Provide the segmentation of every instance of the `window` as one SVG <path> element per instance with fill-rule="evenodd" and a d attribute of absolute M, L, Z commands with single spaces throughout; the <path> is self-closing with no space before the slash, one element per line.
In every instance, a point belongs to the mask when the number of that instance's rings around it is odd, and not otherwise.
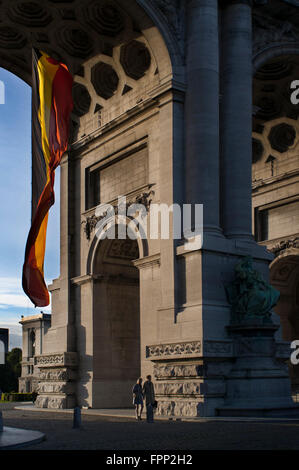
<path fill-rule="evenodd" d="M 255 212 L 255 236 L 257 241 L 262 241 L 271 240 L 295 234 L 299 232 L 299 201 L 294 201 L 282 205 L 262 208 L 257 208 Z"/>
<path fill-rule="evenodd" d="M 35 331 L 36 330 L 32 329 L 29 334 L 29 357 L 34 357 L 35 353 L 35 344 L 36 338 Z"/>
<path fill-rule="evenodd" d="M 116 200 L 119 196 L 123 196 L 147 184 L 148 182 L 148 167 L 147 150 L 146 145 L 132 153 L 120 156 L 105 164 L 101 163 L 86 169 L 85 182 L 86 180 L 86 210 L 96 206 L 101 203 L 107 203 Z"/>

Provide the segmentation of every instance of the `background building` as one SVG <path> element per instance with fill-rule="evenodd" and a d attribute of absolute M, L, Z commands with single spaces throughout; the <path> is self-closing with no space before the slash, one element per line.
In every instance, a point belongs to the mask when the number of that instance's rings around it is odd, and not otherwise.
<path fill-rule="evenodd" d="M 9 329 L 4 328 L 0 328 L 0 364 L 5 364 L 5 356 L 8 352 L 9 338 Z"/>
<path fill-rule="evenodd" d="M 21 376 L 19 379 L 19 392 L 24 393 L 29 393 L 37 389 L 39 377 L 39 371 L 36 365 L 36 356 L 43 354 L 43 344 L 44 336 L 51 325 L 51 315 L 43 313 L 40 314 L 24 318 L 19 322 L 22 326 L 22 371 Z"/>

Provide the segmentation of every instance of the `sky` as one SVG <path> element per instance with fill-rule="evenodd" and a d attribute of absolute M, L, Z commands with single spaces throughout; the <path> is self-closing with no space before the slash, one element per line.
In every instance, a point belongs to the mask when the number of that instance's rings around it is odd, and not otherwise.
<path fill-rule="evenodd" d="M 21 327 L 18 323 L 22 315 L 27 316 L 37 314 L 41 312 L 51 313 L 50 307 L 35 309 L 28 297 L 23 293 L 21 279 L 26 241 L 30 227 L 31 207 L 31 88 L 24 82 L 16 76 L 0 67 L 0 80 L 4 85 L 5 103 L 0 105 L 0 328 L 10 328 L 10 349 L 15 346 L 20 346 Z M 50 210 L 48 227 L 45 263 L 45 279 L 48 284 L 59 275 L 59 167 L 56 171 L 55 192 L 55 203 Z"/>

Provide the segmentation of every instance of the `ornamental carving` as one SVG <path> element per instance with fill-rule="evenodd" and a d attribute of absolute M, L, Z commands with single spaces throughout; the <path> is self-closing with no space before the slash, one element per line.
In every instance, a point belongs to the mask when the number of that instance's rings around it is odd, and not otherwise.
<path fill-rule="evenodd" d="M 0 47 L 3 47 L 5 50 L 10 49 L 21 49 L 27 42 L 27 40 L 22 34 L 10 27 L 5 26 L 1 26 L 0 29 Z"/>
<path fill-rule="evenodd" d="M 99 216 L 93 215 L 86 218 L 82 223 L 87 240 L 90 240 L 92 232 L 94 231 L 98 223 L 102 221 L 103 219 L 112 217 L 117 216 L 120 210 L 122 215 L 127 212 L 128 208 L 133 205 L 143 205 L 147 212 L 152 201 L 151 196 L 154 195 L 154 191 L 150 189 L 150 191 L 142 193 L 138 195 L 133 199 L 129 200 L 126 199 L 124 203 L 116 204 L 112 205 L 104 212 Z"/>
<path fill-rule="evenodd" d="M 187 382 L 183 383 L 173 382 L 160 383 L 155 384 L 155 391 L 156 395 L 167 396 L 176 395 L 184 397 L 188 396 L 193 395 L 197 396 L 202 394 L 204 386 L 204 384 L 197 382 Z"/>
<path fill-rule="evenodd" d="M 176 37 L 179 42 L 184 42 L 185 16 L 185 4 L 184 0 L 155 0 L 155 4 L 161 12 L 166 19 L 173 33 Z"/>
<path fill-rule="evenodd" d="M 139 256 L 139 251 L 137 243 L 132 242 L 132 240 L 129 240 L 115 239 L 109 248 L 108 257 L 113 258 L 118 258 L 133 260 L 138 258 Z"/>
<path fill-rule="evenodd" d="M 125 26 L 125 22 L 123 16 L 117 8 L 110 2 L 99 3 L 94 1 L 91 5 L 86 8 L 83 8 L 83 14 L 85 18 L 87 24 L 93 29 L 100 34 L 106 36 L 115 37 L 124 30 Z"/>
<path fill-rule="evenodd" d="M 199 355 L 201 352 L 201 341 L 189 341 L 191 342 L 176 343 L 162 344 L 147 346 L 146 355 L 149 358 L 153 360 L 158 359 L 164 359 L 165 357 L 182 356 L 188 356 Z"/>
<path fill-rule="evenodd" d="M 169 364 L 154 364 L 154 375 L 156 379 L 177 378 L 184 378 L 199 377 L 203 375 L 203 366 L 196 364 L 175 364 L 177 365 Z"/>
<path fill-rule="evenodd" d="M 299 249 L 299 237 L 294 237 L 296 238 L 280 241 L 279 243 L 268 249 L 270 252 L 274 253 L 275 256 L 279 256 L 279 255 L 283 254 L 283 252 L 289 249 L 294 248 Z"/>
<path fill-rule="evenodd" d="M 290 22 L 279 20 L 273 18 L 260 15 L 253 15 L 253 50 L 255 54 L 260 50 L 265 48 L 269 45 L 275 43 L 293 43 L 299 41 L 299 33 Z"/>
<path fill-rule="evenodd" d="M 24 2 L 14 5 L 9 9 L 8 13 L 8 17 L 13 21 L 19 24 L 26 26 L 30 28 L 37 27 L 43 27 L 49 24 L 52 20 L 51 16 L 39 3 L 30 1 L 31 2 Z"/>
<path fill-rule="evenodd" d="M 36 365 L 41 368 L 45 367 L 66 366 L 76 366 L 77 364 L 77 357 L 76 353 L 67 352 L 65 353 L 50 354 L 38 356 L 36 358 Z"/>
<path fill-rule="evenodd" d="M 93 43 L 91 39 L 87 33 L 83 30 L 78 28 L 64 28 L 57 31 L 57 35 L 59 42 L 67 53 L 71 56 L 75 58 L 79 58 L 84 59 L 88 57 L 93 51 Z"/>

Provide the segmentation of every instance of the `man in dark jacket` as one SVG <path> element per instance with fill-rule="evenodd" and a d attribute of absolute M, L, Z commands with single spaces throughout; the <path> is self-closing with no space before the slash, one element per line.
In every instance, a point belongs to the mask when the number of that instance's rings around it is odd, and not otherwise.
<path fill-rule="evenodd" d="M 143 389 L 143 395 L 146 401 L 146 408 L 147 422 L 149 423 L 153 423 L 154 419 L 153 418 L 153 406 L 155 402 L 155 395 L 154 386 L 151 380 L 151 375 L 146 376 L 147 380 L 144 382 Z"/>

